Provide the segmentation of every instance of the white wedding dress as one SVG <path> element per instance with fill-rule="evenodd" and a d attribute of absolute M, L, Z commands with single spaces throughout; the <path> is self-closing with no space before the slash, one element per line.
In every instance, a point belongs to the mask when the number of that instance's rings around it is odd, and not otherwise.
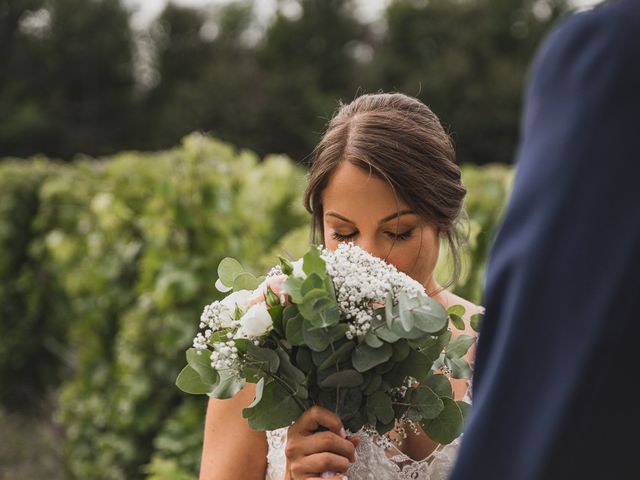
<path fill-rule="evenodd" d="M 362 431 L 357 434 L 362 438 L 360 444 L 356 450 L 356 461 L 349 469 L 346 474 L 349 480 L 445 480 L 449 475 L 456 459 L 462 435 L 448 445 L 440 446 L 426 458 L 418 461 L 413 460 L 401 452 L 394 446 L 386 450 L 375 442 L 374 438 Z M 287 439 L 287 427 L 266 433 L 268 444 L 266 480 L 283 480 L 285 475 L 286 461 L 284 452 Z M 470 385 L 464 398 L 465 402 L 471 402 Z"/>

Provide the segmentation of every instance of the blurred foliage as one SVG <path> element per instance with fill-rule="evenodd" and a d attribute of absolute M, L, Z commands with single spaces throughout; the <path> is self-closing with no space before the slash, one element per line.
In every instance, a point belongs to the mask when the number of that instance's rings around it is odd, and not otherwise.
<path fill-rule="evenodd" d="M 151 154 L 126 151 L 111 157 L 83 158 L 67 165 L 36 158 L 25 160 L 10 159 L 0 163 L 0 404 L 8 411 L 22 416 L 49 393 L 54 396 L 55 423 L 61 430 L 55 457 L 64 465 L 63 478 L 127 479 L 148 478 L 155 480 L 196 478 L 200 460 L 206 400 L 184 395 L 173 384 L 184 359 L 184 352 L 193 339 L 202 307 L 221 295 L 214 288 L 215 268 L 224 256 L 234 256 L 259 274 L 274 264 L 279 253 L 298 258 L 308 247 L 309 218 L 301 203 L 306 171 L 284 156 L 272 155 L 260 160 L 256 154 L 198 134 L 186 136 L 179 147 Z M 454 291 L 473 301 L 480 302 L 486 255 L 510 187 L 511 168 L 503 165 L 464 166 L 462 175 L 469 192 L 466 203 L 471 221 L 471 241 L 464 253 L 468 267 Z M 0 436 L 13 435 L 8 422 L 0 421 Z M 444 258 L 438 273 L 446 273 L 447 262 Z"/>
<path fill-rule="evenodd" d="M 278 10 L 265 25 L 256 16 L 253 0 L 244 0 L 198 9 L 169 4 L 149 27 L 135 31 L 129 25 L 130 14 L 120 0 L 0 0 L 0 156 L 26 157 L 38 153 L 70 161 L 75 154 L 103 155 L 130 149 L 151 150 L 170 148 L 185 134 L 198 130 L 260 154 L 283 153 L 298 161 L 310 154 L 339 99 L 347 102 L 359 93 L 396 90 L 419 97 L 436 112 L 453 133 L 461 163 L 510 163 L 516 139 L 523 85 L 529 63 L 542 36 L 568 8 L 568 0 L 393 0 L 377 20 L 366 24 L 358 15 L 357 0 L 292 0 L 277 2 Z"/>

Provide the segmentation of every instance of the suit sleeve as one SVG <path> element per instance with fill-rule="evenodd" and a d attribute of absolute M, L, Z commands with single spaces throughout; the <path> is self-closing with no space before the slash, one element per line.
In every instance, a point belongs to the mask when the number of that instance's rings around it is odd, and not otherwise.
<path fill-rule="evenodd" d="M 538 54 L 527 93 L 520 142 L 516 158 L 517 175 L 507 211 L 490 256 L 485 293 L 486 314 L 479 341 L 475 366 L 473 406 L 452 480 L 591 478 L 616 478 L 632 465 L 636 471 L 634 447 L 640 419 L 629 393 L 640 336 L 640 184 L 640 11 L 638 2 L 615 2 L 610 6 L 569 18 L 550 35 Z"/>

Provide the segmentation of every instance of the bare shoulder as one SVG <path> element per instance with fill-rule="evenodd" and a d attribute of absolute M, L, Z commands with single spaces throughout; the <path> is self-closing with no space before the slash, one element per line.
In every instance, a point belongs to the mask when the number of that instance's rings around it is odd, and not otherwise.
<path fill-rule="evenodd" d="M 200 480 L 212 480 L 232 478 L 255 479 L 264 479 L 266 471 L 266 458 L 268 446 L 265 433 L 252 430 L 242 415 L 242 410 L 252 402 L 255 396 L 255 385 L 248 384 L 231 399 L 222 400 L 211 398 L 208 403 L 205 423 L 200 475 Z"/>

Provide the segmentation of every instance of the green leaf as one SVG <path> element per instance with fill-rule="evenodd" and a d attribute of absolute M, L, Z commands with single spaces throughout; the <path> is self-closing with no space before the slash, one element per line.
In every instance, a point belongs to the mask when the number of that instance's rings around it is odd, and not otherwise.
<path fill-rule="evenodd" d="M 381 391 L 377 391 L 367 398 L 367 410 L 383 424 L 387 424 L 393 421 L 394 417 L 394 412 L 391 398 L 388 395 Z"/>
<path fill-rule="evenodd" d="M 450 314 L 450 317 L 451 321 L 455 327 L 459 330 L 464 330 L 465 328 L 464 320 L 459 316 L 454 314 Z"/>
<path fill-rule="evenodd" d="M 301 383 L 304 381 L 305 377 L 304 373 L 292 363 L 289 354 L 282 349 L 283 348 L 277 347 L 276 352 L 280 359 L 280 367 L 278 373 L 284 378 L 294 383 Z"/>
<path fill-rule="evenodd" d="M 211 390 L 212 386 L 204 383 L 198 373 L 187 364 L 181 371 L 178 376 L 175 383 L 178 388 L 186 393 L 193 394 L 206 394 Z"/>
<path fill-rule="evenodd" d="M 273 381 L 265 385 L 262 393 L 262 397 L 259 402 L 252 406 L 243 409 L 243 417 L 247 419 L 250 428 L 257 431 L 272 430 L 288 426 L 302 414 L 303 410 L 293 396 L 291 395 L 281 386 L 277 382 Z"/>
<path fill-rule="evenodd" d="M 440 415 L 432 420 L 428 420 L 422 424 L 423 428 L 430 438 L 436 442 L 443 444 L 449 444 L 462 433 L 463 425 L 463 417 L 462 412 L 458 404 L 453 400 L 446 397 L 442 399 L 444 407 Z"/>
<path fill-rule="evenodd" d="M 388 343 L 393 343 L 399 340 L 401 338 L 393 332 L 388 328 L 385 326 L 383 326 L 377 329 L 376 330 L 376 335 L 381 339 Z"/>
<path fill-rule="evenodd" d="M 257 363 L 256 368 L 259 368 L 264 371 L 275 374 L 280 366 L 280 357 L 273 349 L 259 347 L 251 343 L 247 343 L 247 362 L 253 363 Z"/>
<path fill-rule="evenodd" d="M 447 313 L 450 315 L 455 315 L 459 317 L 463 317 L 465 313 L 466 310 L 464 306 L 459 304 L 455 304 L 457 305 L 453 305 L 447 309 Z"/>
<path fill-rule="evenodd" d="M 253 402 L 246 408 L 251 408 L 258 404 L 262 398 L 263 391 L 265 383 L 265 378 L 263 377 L 259 379 L 259 380 L 256 384 L 255 390 L 256 390 L 255 396 Z"/>
<path fill-rule="evenodd" d="M 296 356 L 296 364 L 303 372 L 308 373 L 314 368 L 314 364 L 313 364 L 311 351 L 307 348 L 302 346 L 297 349 Z"/>
<path fill-rule="evenodd" d="M 222 370 L 219 372 L 220 379 L 218 383 L 214 385 L 212 389 L 208 394 L 209 396 L 220 399 L 226 399 L 231 398 L 239 391 L 240 391 L 245 384 L 245 379 L 235 376 L 234 373 L 227 370 Z"/>
<path fill-rule="evenodd" d="M 293 264 L 287 259 L 281 256 L 278 256 L 280 263 L 282 271 L 285 275 L 291 275 L 293 272 Z"/>
<path fill-rule="evenodd" d="M 298 304 L 302 302 L 303 297 L 301 291 L 301 287 L 304 280 L 293 276 L 289 276 L 281 285 L 281 291 L 289 295 L 293 303 Z"/>
<path fill-rule="evenodd" d="M 268 312 L 272 318 L 274 330 L 281 336 L 285 336 L 285 332 L 283 326 L 283 317 L 284 307 L 279 304 L 274 306 L 269 307 Z"/>
<path fill-rule="evenodd" d="M 224 293 L 228 292 L 232 290 L 232 287 L 229 287 L 223 284 L 219 278 L 217 281 L 216 279 L 215 285 L 216 289 L 221 292 Z"/>
<path fill-rule="evenodd" d="M 476 340 L 475 336 L 464 335 L 460 335 L 450 341 L 446 348 L 446 354 L 448 358 L 454 359 L 462 357 L 466 354 L 470 347 L 474 344 Z"/>
<path fill-rule="evenodd" d="M 460 409 L 463 416 L 463 425 L 466 425 L 466 423 L 469 417 L 469 413 L 472 406 L 468 403 L 463 401 L 456 401 L 456 402 Z"/>
<path fill-rule="evenodd" d="M 186 353 L 187 362 L 192 369 L 197 372 L 205 385 L 213 385 L 218 381 L 219 377 L 217 372 L 211 365 L 210 354 L 212 353 L 208 350 L 201 350 L 194 348 L 189 348 Z M 199 355 L 198 352 L 202 352 Z"/>
<path fill-rule="evenodd" d="M 419 415 L 423 419 L 434 419 L 444 410 L 444 403 L 432 389 L 426 386 L 422 385 L 414 389 L 409 389 L 410 393 L 408 401 L 411 405 L 411 409 Z"/>
<path fill-rule="evenodd" d="M 400 324 L 405 332 L 411 332 L 414 328 L 414 318 L 412 314 L 411 309 L 413 304 L 410 300 L 405 291 L 399 293 L 399 314 Z"/>
<path fill-rule="evenodd" d="M 449 342 L 452 335 L 450 331 L 447 331 L 440 336 L 434 337 L 428 336 L 424 338 L 412 341 L 409 341 L 410 345 L 417 349 L 432 362 L 438 358 L 443 351 L 445 347 Z"/>
<path fill-rule="evenodd" d="M 412 310 L 415 326 L 424 332 L 432 334 L 437 334 L 448 326 L 448 314 L 439 302 L 429 297 L 424 297 L 425 303 L 417 307 Z"/>
<path fill-rule="evenodd" d="M 369 330 L 366 335 L 365 334 L 364 340 L 366 344 L 373 348 L 378 348 L 383 345 L 383 341 L 378 338 L 373 332 L 372 330 Z"/>
<path fill-rule="evenodd" d="M 432 389 L 439 397 L 443 397 L 454 398 L 454 396 L 450 380 L 445 375 L 441 374 L 432 374 L 423 382 L 423 386 L 424 385 Z"/>
<path fill-rule="evenodd" d="M 369 384 L 365 389 L 363 393 L 368 396 L 369 395 L 370 395 L 379 389 L 382 383 L 382 376 L 378 374 L 374 374 L 376 375 L 373 375 Z"/>
<path fill-rule="evenodd" d="M 345 360 L 350 357 L 352 351 L 356 345 L 354 341 L 349 341 L 339 347 L 336 351 L 332 353 L 319 365 L 318 370 L 322 370 L 341 362 Z"/>
<path fill-rule="evenodd" d="M 410 351 L 410 347 L 406 340 L 402 340 L 404 341 L 399 341 L 393 344 L 392 349 L 393 350 L 392 357 L 395 362 L 402 362 L 408 356 Z"/>
<path fill-rule="evenodd" d="M 470 324 L 472 329 L 477 332 L 480 332 L 482 320 L 484 316 L 483 314 L 475 314 L 470 317 Z"/>
<path fill-rule="evenodd" d="M 323 351 L 334 341 L 344 336 L 348 328 L 347 324 L 341 323 L 327 328 L 313 329 L 307 328 L 303 323 L 302 332 L 304 339 L 304 344 L 312 350 L 319 352 Z"/>
<path fill-rule="evenodd" d="M 244 272 L 237 275 L 233 283 L 233 291 L 248 290 L 255 290 L 259 285 L 259 283 L 255 276 L 248 272 Z"/>
<path fill-rule="evenodd" d="M 312 273 L 316 273 L 323 277 L 326 273 L 326 268 L 325 261 L 321 258 L 319 250 L 313 245 L 303 257 L 303 270 L 307 275 L 311 275 Z"/>
<path fill-rule="evenodd" d="M 445 364 L 451 371 L 451 377 L 457 379 L 466 379 L 471 378 L 472 371 L 467 361 L 463 358 L 453 358 L 445 357 Z"/>
<path fill-rule="evenodd" d="M 342 388 L 357 387 L 363 383 L 363 378 L 361 374 L 355 370 L 351 369 L 347 369 L 332 374 L 328 376 L 323 380 L 318 383 L 321 388 Z"/>
<path fill-rule="evenodd" d="M 388 361 L 392 354 L 392 349 L 391 345 L 386 343 L 378 348 L 373 348 L 364 343 L 357 346 L 352 355 L 352 361 L 354 368 L 360 372 L 364 372 L 378 365 Z"/>
<path fill-rule="evenodd" d="M 325 286 L 323 281 L 321 277 L 316 273 L 312 273 L 303 280 L 301 286 L 300 290 L 303 297 L 309 292 L 313 290 L 319 290 L 326 296 Z"/>
<path fill-rule="evenodd" d="M 285 332 L 287 341 L 292 345 L 297 346 L 304 345 L 305 341 L 303 334 L 303 326 L 304 320 L 301 314 L 297 313 L 297 314 L 287 320 L 285 326 Z"/>
<path fill-rule="evenodd" d="M 219 279 L 224 286 L 228 287 L 232 287 L 237 276 L 244 272 L 244 269 L 240 263 L 235 259 L 230 257 L 226 257 L 219 263 L 217 271 Z"/>

